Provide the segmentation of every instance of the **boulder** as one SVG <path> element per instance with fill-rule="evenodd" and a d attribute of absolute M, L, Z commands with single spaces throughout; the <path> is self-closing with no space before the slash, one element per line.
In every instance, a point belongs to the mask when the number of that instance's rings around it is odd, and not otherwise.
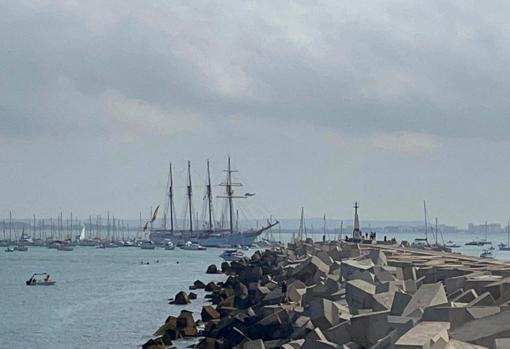
<path fill-rule="evenodd" d="M 201 317 L 203 322 L 207 322 L 214 319 L 219 319 L 220 317 L 220 313 L 213 307 L 208 305 L 204 305 L 201 312 Z"/>
<path fill-rule="evenodd" d="M 188 294 L 188 298 L 191 300 L 193 300 L 197 299 L 197 294 L 193 293 L 195 292 L 191 292 Z"/>
<path fill-rule="evenodd" d="M 212 265 L 209 265 L 206 271 L 207 274 L 217 274 L 218 272 L 217 266 L 214 264 L 210 264 Z"/>
<path fill-rule="evenodd" d="M 192 286 L 190 286 L 190 289 L 204 289 L 206 285 L 201 281 L 200 280 L 196 280 L 196 282 L 195 280 Z"/>
<path fill-rule="evenodd" d="M 189 298 L 185 291 L 181 291 L 177 293 L 174 298 L 169 304 L 184 305 L 191 303 Z"/>

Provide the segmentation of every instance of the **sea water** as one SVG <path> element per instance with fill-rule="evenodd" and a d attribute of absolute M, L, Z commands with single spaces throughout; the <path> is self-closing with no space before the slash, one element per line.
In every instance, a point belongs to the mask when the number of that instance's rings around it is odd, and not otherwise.
<path fill-rule="evenodd" d="M 77 247 L 72 251 L 59 251 L 42 247 L 31 247 L 28 252 L 0 253 L 0 348 L 135 348 L 147 341 L 169 315 L 178 315 L 181 309 L 193 310 L 195 318 L 199 317 L 204 294 L 197 289 L 199 299 L 186 306 L 169 305 L 167 300 L 181 290 L 186 290 L 197 278 L 204 282 L 223 279 L 223 275 L 206 275 L 205 271 L 208 265 L 221 262 L 219 249 L 210 249 L 203 251 L 166 250 L 162 249 L 144 250 L 136 248 L 99 249 L 92 247 Z M 57 281 L 55 286 L 26 286 L 25 281 L 35 272 L 47 272 Z"/>
<path fill-rule="evenodd" d="M 197 278 L 205 282 L 223 280 L 224 275 L 205 275 L 206 267 L 213 263 L 219 265 L 222 261 L 219 256 L 223 250 L 211 248 L 205 251 L 186 251 L 178 249 L 169 251 L 159 248 L 152 250 L 143 250 L 136 248 L 99 249 L 92 247 L 76 247 L 74 251 L 59 251 L 42 247 L 31 247 L 28 252 L 0 253 L 0 348 L 66 348 L 136 348 L 148 340 L 169 315 L 178 315 L 183 308 L 194 311 L 195 319 L 199 317 L 204 295 L 200 290 L 195 291 L 200 298 L 185 306 L 169 305 L 167 300 L 181 290 L 186 290 Z M 445 241 L 451 240 L 462 246 L 454 251 L 478 257 L 484 248 L 464 245 L 467 241 L 484 238 L 478 235 L 463 233 L 443 237 Z M 55 286 L 26 287 L 24 282 L 35 272 L 48 272 L 57 282 Z M 494 234 L 488 238 L 493 241 L 495 247 L 494 256 L 499 259 L 510 260 L 510 251 L 497 251 L 497 243 L 507 241 L 507 234 Z M 410 241 L 416 237 L 409 234 L 395 234 L 387 237 Z M 283 241 L 290 240 L 291 234 L 280 234 Z M 322 234 L 310 235 L 317 240 L 322 240 Z M 183 347 L 188 343 L 180 343 L 179 347 Z"/>

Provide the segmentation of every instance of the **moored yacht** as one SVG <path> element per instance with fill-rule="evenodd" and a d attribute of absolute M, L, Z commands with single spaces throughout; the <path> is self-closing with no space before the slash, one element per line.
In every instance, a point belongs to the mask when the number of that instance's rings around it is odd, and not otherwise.
<path fill-rule="evenodd" d="M 245 257 L 244 253 L 241 251 L 237 249 L 227 249 L 219 256 L 226 261 L 237 261 Z"/>
<path fill-rule="evenodd" d="M 154 250 L 156 246 L 155 245 L 152 241 L 148 240 L 145 240 L 141 242 L 139 246 L 141 249 L 148 250 Z"/>
<path fill-rule="evenodd" d="M 196 251 L 201 250 L 206 250 L 207 248 L 195 242 L 187 241 L 185 244 L 180 247 L 183 250 L 192 250 Z"/>

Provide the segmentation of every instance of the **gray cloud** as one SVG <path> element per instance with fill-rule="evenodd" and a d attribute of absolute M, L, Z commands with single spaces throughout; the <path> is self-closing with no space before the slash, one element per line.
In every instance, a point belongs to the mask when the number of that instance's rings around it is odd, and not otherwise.
<path fill-rule="evenodd" d="M 441 203 L 448 193 L 465 203 L 471 200 L 465 188 L 477 185 L 484 171 L 472 167 L 499 169 L 477 189 L 483 197 L 507 200 L 497 184 L 504 181 L 506 154 L 500 151 L 510 140 L 509 64 L 510 30 L 507 18 L 508 3 L 452 2 L 365 1 L 277 2 L 142 2 L 122 1 L 72 2 L 2 2 L 0 6 L 0 144 L 5 149 L 0 160 L 6 171 L 0 189 L 8 199 L 0 208 L 5 209 L 22 196 L 35 205 L 59 207 L 78 205 L 86 212 L 100 202 L 102 210 L 114 205 L 133 215 L 133 196 L 147 207 L 160 195 L 167 159 L 182 163 L 189 157 L 196 163 L 212 155 L 214 161 L 224 161 L 223 154 L 231 153 L 250 175 L 259 194 L 279 206 L 276 214 L 290 215 L 298 211 L 295 206 L 307 202 L 311 211 L 319 215 L 327 209 L 336 213 L 338 198 L 344 199 L 345 215 L 350 215 L 351 200 L 358 199 L 379 218 L 421 215 L 420 202 L 429 196 Z M 458 214 L 452 203 L 435 206 L 450 211 L 457 222 L 477 213 L 476 202 Z M 327 193 L 316 198 L 324 183 L 328 183 Z M 463 178 L 452 186 L 450 173 Z M 22 201 L 19 210 L 30 210 L 29 203 Z M 386 198 L 402 203 L 389 207 Z M 32 177 L 40 174 L 46 181 Z"/>
<path fill-rule="evenodd" d="M 501 9 L 473 3 L 412 4 L 399 2 L 349 4 L 333 2 L 328 3 L 270 6 L 266 4 L 213 3 L 204 6 L 158 2 L 150 4 L 115 2 L 74 5 L 66 3 L 33 4 L 6 3 L 0 24 L 3 53 L 0 58 L 2 118 L 19 125 L 15 130 L 26 129 L 24 120 L 42 118 L 50 123 L 57 107 L 45 103 L 58 79 L 68 79 L 92 104 L 107 91 L 116 91 L 129 98 L 141 100 L 167 110 L 183 110 L 208 117 L 228 116 L 234 114 L 288 120 L 300 120 L 337 128 L 350 133 L 411 131 L 428 133 L 448 137 L 508 138 L 506 131 L 510 124 L 506 94 L 508 87 L 508 25 L 503 21 Z"/>

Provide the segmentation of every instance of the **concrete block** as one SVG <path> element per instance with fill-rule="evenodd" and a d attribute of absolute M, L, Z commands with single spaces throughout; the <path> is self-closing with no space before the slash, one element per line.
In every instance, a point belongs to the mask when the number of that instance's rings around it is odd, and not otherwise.
<path fill-rule="evenodd" d="M 486 306 L 493 305 L 495 302 L 490 292 L 486 292 L 477 297 L 467 304 L 468 307 L 477 306 Z"/>
<path fill-rule="evenodd" d="M 484 346 L 479 346 L 474 344 L 458 341 L 459 340 L 450 339 L 450 340 L 446 346 L 445 349 L 490 349 Z M 510 348 L 510 346 L 507 347 L 495 348 L 496 349 Z"/>
<path fill-rule="evenodd" d="M 510 311 L 497 313 L 497 314 L 468 322 L 450 332 L 451 338 L 465 342 L 469 342 L 475 344 L 483 346 L 492 347 L 496 338 L 501 338 L 510 337 Z"/>
<path fill-rule="evenodd" d="M 472 289 L 469 289 L 469 290 L 462 292 L 459 295 L 452 299 L 452 302 L 457 302 L 468 303 L 474 300 L 478 297 L 478 295 L 476 291 Z"/>
<path fill-rule="evenodd" d="M 446 322 L 432 322 L 426 321 L 420 323 L 407 332 L 401 337 L 397 341 L 395 344 L 395 349 L 441 349 L 445 348 L 449 340 L 448 331 L 450 325 Z"/>
<path fill-rule="evenodd" d="M 343 344 L 351 341 L 350 328 L 350 324 L 348 321 L 344 321 L 344 322 L 329 328 L 324 331 L 324 334 L 328 341 L 338 344 Z"/>
<path fill-rule="evenodd" d="M 422 285 L 412 297 L 402 313 L 403 316 L 408 316 L 412 314 L 417 310 L 422 309 L 422 310 L 428 307 L 436 305 L 444 304 L 449 303 L 443 286 L 440 282 L 435 284 L 426 284 Z"/>
<path fill-rule="evenodd" d="M 255 340 L 249 341 L 244 343 L 242 348 L 245 349 L 266 349 L 266 348 L 263 341 L 260 339 Z"/>
<path fill-rule="evenodd" d="M 510 338 L 497 338 L 499 339 L 495 339 L 494 348 L 495 349 L 506 349 L 510 348 Z"/>
<path fill-rule="evenodd" d="M 337 345 L 334 343 L 330 342 L 326 340 L 310 340 L 306 339 L 301 348 L 304 349 L 337 349 Z"/>
<path fill-rule="evenodd" d="M 310 305 L 310 317 L 313 324 L 323 330 L 325 330 L 339 323 L 339 314 L 336 307 L 331 300 L 324 299 L 315 299 Z"/>
<path fill-rule="evenodd" d="M 341 274 L 343 280 L 351 280 L 351 274 L 357 271 L 361 272 L 365 271 L 372 272 L 374 266 L 373 262 L 369 259 L 365 259 L 361 260 L 343 260 L 341 264 Z"/>
<path fill-rule="evenodd" d="M 402 292 L 396 292 L 394 296 L 393 301 L 391 308 L 391 315 L 402 315 L 402 314 L 412 298 L 412 296 L 406 293 Z"/>
<path fill-rule="evenodd" d="M 385 254 L 379 249 L 372 249 L 374 250 L 370 250 L 368 256 L 370 258 L 374 265 L 381 266 L 386 266 L 387 264 L 387 259 Z"/>
<path fill-rule="evenodd" d="M 351 334 L 353 341 L 363 346 L 368 347 L 372 346 L 380 339 L 386 335 L 388 330 L 387 317 L 389 315 L 389 311 L 383 311 L 379 312 L 373 312 L 351 317 Z"/>

